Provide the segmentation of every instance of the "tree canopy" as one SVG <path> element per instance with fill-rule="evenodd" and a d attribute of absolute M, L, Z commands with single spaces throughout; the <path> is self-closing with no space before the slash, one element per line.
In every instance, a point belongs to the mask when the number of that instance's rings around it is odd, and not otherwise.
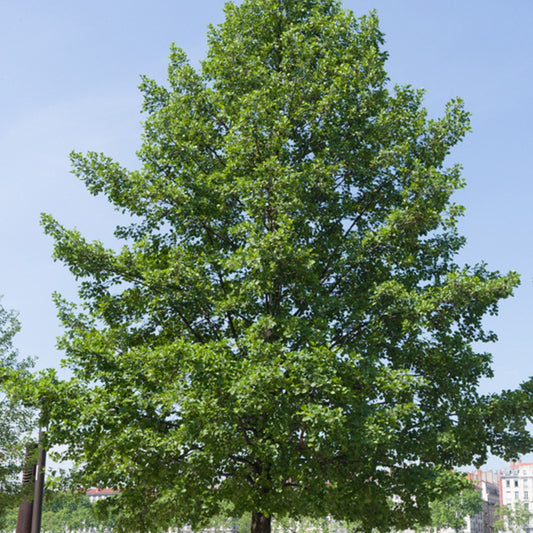
<path fill-rule="evenodd" d="M 459 166 L 445 164 L 446 157 L 469 129 L 469 116 L 459 98 L 448 103 L 442 119 L 428 118 L 421 89 L 391 85 L 385 69 L 386 54 L 376 14 L 357 18 L 334 0 L 246 0 L 225 5 L 226 21 L 208 31 L 208 54 L 197 71 L 180 48 L 172 47 L 166 85 L 142 78 L 145 120 L 138 169 L 130 171 L 102 153 L 72 153 L 73 171 L 93 195 L 103 195 L 127 217 L 114 233 L 124 243 L 120 250 L 87 240 L 77 231 L 65 228 L 50 215 L 43 215 L 44 231 L 55 240 L 54 258 L 63 262 L 80 282 L 78 304 L 55 297 L 66 334 L 59 342 L 73 377 L 63 382 L 50 371 L 38 392 L 48 398 L 43 415 L 50 443 L 64 445 L 64 457 L 79 463 L 78 482 L 86 486 L 108 486 L 121 491 L 105 503 L 123 510 L 124 527 L 145 531 L 189 521 L 198 525 L 223 509 L 237 517 L 252 512 L 252 531 L 270 531 L 270 516 L 330 517 L 360 522 L 364 530 L 402 528 L 429 519 L 430 502 L 462 486 L 452 467 L 484 462 L 489 451 L 508 458 L 532 447 L 524 421 L 531 403 L 527 387 L 497 395 L 480 395 L 478 380 L 491 375 L 491 355 L 473 348 L 496 337 L 482 327 L 483 316 L 496 313 L 499 300 L 510 296 L 519 281 L 518 274 L 493 272 L 484 264 L 460 265 L 455 261 L 465 239 L 457 232 L 457 220 L 464 210 L 451 197 L 463 184 Z"/>

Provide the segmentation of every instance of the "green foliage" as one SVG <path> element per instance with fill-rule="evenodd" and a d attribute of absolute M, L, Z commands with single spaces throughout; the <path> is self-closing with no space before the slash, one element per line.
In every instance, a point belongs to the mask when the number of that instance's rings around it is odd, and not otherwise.
<path fill-rule="evenodd" d="M 0 532 L 5 533 L 12 533 L 16 528 L 17 519 L 18 511 L 18 506 L 12 502 L 9 504 L 4 504 L 4 507 L 2 509 L 2 521 L 0 524 Z"/>
<path fill-rule="evenodd" d="M 438 500 L 431 503 L 431 526 L 437 530 L 448 528 L 459 531 L 466 527 L 466 517 L 473 517 L 482 511 L 482 500 L 480 492 L 473 487 L 469 487 L 458 493 L 448 497 L 443 500 Z"/>
<path fill-rule="evenodd" d="M 42 517 L 41 530 L 48 533 L 65 533 L 65 531 L 98 530 L 96 531 L 112 530 L 115 526 L 115 520 L 103 520 L 99 518 L 96 512 L 98 503 L 92 504 L 88 497 L 83 493 L 76 493 L 51 490 L 47 489 L 44 493 L 43 510 Z M 17 517 L 17 508 L 11 508 L 7 514 L 4 530 L 0 529 L 3 533 L 15 531 Z"/>
<path fill-rule="evenodd" d="M 96 514 L 98 503 L 93 504 L 85 494 L 81 493 L 51 491 L 47 491 L 43 505 L 42 526 L 42 530 L 51 533 L 63 533 L 66 531 L 73 531 L 93 528 L 97 530 L 112 530 L 115 525 L 115 521 L 111 519 L 104 520 Z"/>
<path fill-rule="evenodd" d="M 18 500 L 20 493 L 20 482 L 23 460 L 29 434 L 32 428 L 32 413 L 10 394 L 12 383 L 27 376 L 32 361 L 19 359 L 17 351 L 13 346 L 13 339 L 20 327 L 15 313 L 5 310 L 0 304 L 0 527 L 2 527 L 4 514 L 6 510 Z"/>
<path fill-rule="evenodd" d="M 227 4 L 225 22 L 209 31 L 209 50 L 199 72 L 190 66 L 183 51 L 172 47 L 167 86 L 143 78 L 145 123 L 139 170 L 129 171 L 103 154 L 71 154 L 74 172 L 94 195 L 101 194 L 129 218 L 115 232 L 125 245 L 116 251 L 61 226 L 51 215 L 42 216 L 44 229 L 55 241 L 55 254 L 80 282 L 78 306 L 55 297 L 66 334 L 60 341 L 72 379 L 61 381 L 48 371 L 34 395 L 48 398 L 43 416 L 51 444 L 64 445 L 64 458 L 80 464 L 74 483 L 120 488 L 120 496 L 106 502 L 109 512 L 123 511 L 121 527 L 144 531 L 190 522 L 199 526 L 221 512 L 231 516 L 326 517 L 357 522 L 362 530 L 398 528 L 429 519 L 431 502 L 464 486 L 452 467 L 484 462 L 488 450 L 508 458 L 533 446 L 524 424 L 533 396 L 527 388 L 483 397 L 476 391 L 480 379 L 492 375 L 490 354 L 474 350 L 473 343 L 493 341 L 496 335 L 482 328 L 483 316 L 496 313 L 499 300 L 510 296 L 520 280 L 516 273 L 493 273 L 483 264 L 459 267 L 454 260 L 465 240 L 457 233 L 457 218 L 464 210 L 452 202 L 452 194 L 463 185 L 459 166 L 446 167 L 444 158 L 469 129 L 469 118 L 459 98 L 449 103 L 442 119 L 428 119 L 422 92 L 408 86 L 391 88 L 384 66 L 383 38 L 375 14 L 357 19 L 334 0 L 244 0 L 241 5 Z"/>
<path fill-rule="evenodd" d="M 494 525 L 495 531 L 511 531 L 514 533 L 518 533 L 528 527 L 531 516 L 528 506 L 524 502 L 518 501 L 513 505 L 506 505 L 498 506 L 495 510 L 495 515 L 500 517 Z"/>

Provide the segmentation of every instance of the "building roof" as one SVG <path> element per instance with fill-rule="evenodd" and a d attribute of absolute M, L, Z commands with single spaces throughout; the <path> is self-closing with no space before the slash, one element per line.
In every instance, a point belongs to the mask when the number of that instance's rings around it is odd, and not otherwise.
<path fill-rule="evenodd" d="M 527 467 L 532 466 L 533 466 L 533 463 L 523 463 L 520 459 L 518 462 L 512 461 L 509 467 L 509 468 L 513 469 L 514 468 L 519 468 L 527 466 Z"/>
<path fill-rule="evenodd" d="M 112 495 L 117 493 L 118 492 L 113 489 L 109 488 L 102 488 L 104 489 L 96 488 L 90 488 L 86 490 L 86 494 L 89 496 L 107 496 Z"/>

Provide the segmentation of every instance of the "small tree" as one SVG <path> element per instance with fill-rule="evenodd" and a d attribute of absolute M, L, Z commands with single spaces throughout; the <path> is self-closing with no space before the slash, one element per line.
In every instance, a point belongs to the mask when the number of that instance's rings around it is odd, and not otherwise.
<path fill-rule="evenodd" d="M 431 504 L 431 526 L 437 530 L 450 528 L 457 532 L 466 527 L 466 517 L 471 518 L 478 514 L 482 511 L 482 498 L 479 490 L 470 487 L 458 493 L 448 497 L 443 500 L 437 500 Z"/>
<path fill-rule="evenodd" d="M 518 501 L 511 505 L 507 505 L 497 506 L 495 510 L 495 516 L 499 516 L 499 520 L 496 521 L 494 526 L 496 531 L 510 531 L 514 533 L 518 533 L 528 527 L 531 516 L 530 510 L 525 502 Z"/>
<path fill-rule="evenodd" d="M 20 327 L 15 313 L 5 310 L 0 304 L 0 529 L 3 524 L 2 520 L 8 507 L 14 504 L 20 492 L 20 479 L 27 442 L 27 437 L 32 428 L 32 421 L 31 412 L 9 394 L 9 384 L 16 380 L 28 375 L 28 370 L 31 365 L 29 360 L 20 360 L 13 344 L 13 339 Z"/>
<path fill-rule="evenodd" d="M 80 484 L 121 488 L 116 504 L 124 513 L 124 527 L 145 531 L 177 523 L 201 524 L 223 509 L 234 516 L 252 513 L 252 532 L 270 532 L 271 517 L 329 517 L 361 523 L 361 530 L 403 528 L 429 517 L 429 502 L 462 486 L 452 467 L 485 461 L 488 449 L 507 458 L 532 446 L 524 417 L 533 410 L 526 389 L 483 397 L 476 392 L 479 379 L 492 374 L 490 354 L 476 352 L 471 343 L 496 339 L 481 327 L 484 314 L 496 312 L 499 300 L 510 296 L 519 279 L 516 273 L 501 275 L 482 265 L 458 266 L 454 259 L 464 242 L 455 225 L 462 210 L 450 197 L 463 184 L 458 166 L 446 167 L 444 158 L 470 127 L 461 100 L 448 103 L 443 119 L 428 119 L 421 92 L 409 87 L 390 88 L 377 18 L 373 15 L 357 19 L 335 0 L 244 0 L 241 5 L 227 3 L 225 23 L 209 31 L 209 52 L 198 73 L 180 49 L 172 48 L 167 87 L 143 78 L 145 121 L 140 170 L 130 172 L 102 154 L 72 154 L 74 171 L 92 194 L 103 194 L 119 210 L 133 217 L 115 231 L 125 246 L 118 252 L 65 228 L 50 216 L 43 216 L 44 231 L 55 240 L 55 254 L 80 281 L 81 309 L 56 297 L 66 334 L 60 342 L 73 378 L 61 383 L 51 374 L 42 392 L 48 399 L 44 414 L 51 442 L 65 446 L 64 458 L 80 463 Z"/>

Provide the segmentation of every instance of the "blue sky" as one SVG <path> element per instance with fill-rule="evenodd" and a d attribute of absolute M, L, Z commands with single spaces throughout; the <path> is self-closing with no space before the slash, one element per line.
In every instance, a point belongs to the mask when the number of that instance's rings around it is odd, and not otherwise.
<path fill-rule="evenodd" d="M 38 367 L 58 366 L 61 356 L 55 349 L 55 339 L 60 332 L 50 294 L 57 290 L 69 298 L 75 295 L 75 283 L 65 268 L 51 260 L 52 242 L 43 235 L 38 222 L 40 212 L 51 213 L 65 225 L 78 228 L 89 238 L 108 240 L 118 217 L 104 200 L 90 196 L 69 172 L 68 153 L 72 150 L 100 150 L 133 168 L 141 130 L 139 79 L 140 74 L 164 81 L 170 42 L 184 48 L 194 64 L 205 54 L 207 24 L 222 21 L 223 0 L 124 0 L 81 2 L 62 0 L 1 0 L 0 9 L 0 289 L 5 307 L 19 310 L 23 330 L 16 340 L 21 354 L 38 356 Z M 377 9 L 390 57 L 387 68 L 394 83 L 407 83 L 427 89 L 426 104 L 431 115 L 440 116 L 447 100 L 460 95 L 472 113 L 473 132 L 454 150 L 449 163 L 462 162 L 468 187 L 455 196 L 467 208 L 460 230 L 469 239 L 460 261 L 474 263 L 483 260 L 499 271 L 518 270 L 523 282 L 513 298 L 503 303 L 499 316 L 486 321 L 499 335 L 499 341 L 488 349 L 494 354 L 495 379 L 482 385 L 484 392 L 514 387 L 533 373 L 530 333 L 533 322 L 532 208 L 531 154 L 533 150 L 533 112 L 530 97 L 533 72 L 533 33 L 529 30 L 533 15 L 533 3 L 529 0 L 498 1 L 346 0 L 343 5 L 359 15 Z"/>

